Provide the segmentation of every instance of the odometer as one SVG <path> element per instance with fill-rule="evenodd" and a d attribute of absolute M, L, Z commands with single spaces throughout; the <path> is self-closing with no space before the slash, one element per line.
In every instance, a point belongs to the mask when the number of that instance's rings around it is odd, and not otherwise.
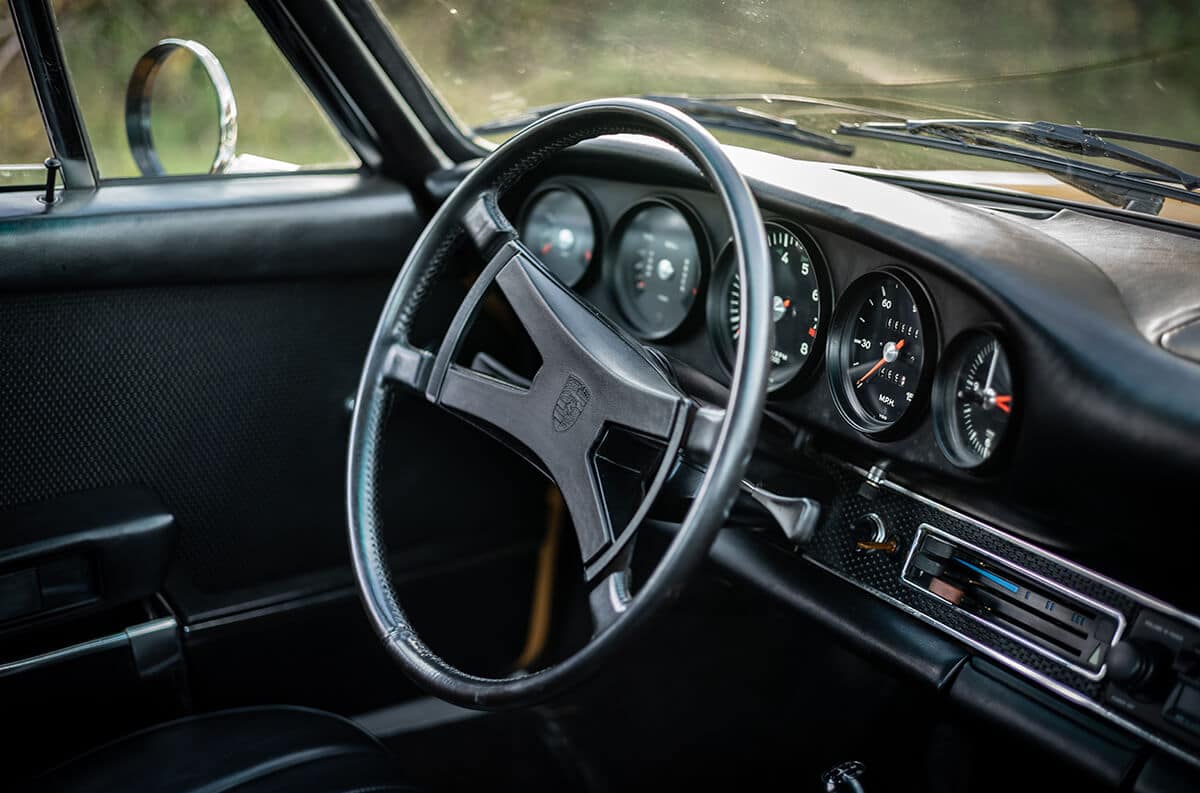
<path fill-rule="evenodd" d="M 765 226 L 771 258 L 775 291 L 773 302 L 775 345 L 771 352 L 770 389 L 780 388 L 810 370 L 818 361 L 827 319 L 830 288 L 824 260 L 815 242 L 801 230 L 778 222 L 768 222 Z M 710 312 L 718 345 L 727 365 L 732 365 L 741 329 L 741 291 L 733 247 L 726 247 L 717 268 L 719 282 L 710 299 Z"/>
<path fill-rule="evenodd" d="M 937 349 L 937 333 L 932 307 L 923 287 L 916 279 L 902 270 L 889 268 L 865 275 L 850 285 L 835 312 L 828 348 L 830 381 L 836 404 L 848 422 L 864 433 L 879 434 L 896 428 L 924 399 L 934 366 Z"/>

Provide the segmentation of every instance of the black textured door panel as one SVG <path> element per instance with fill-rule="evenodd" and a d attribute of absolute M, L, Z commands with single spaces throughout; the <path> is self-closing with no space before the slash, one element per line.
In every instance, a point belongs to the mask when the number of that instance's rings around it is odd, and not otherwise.
<path fill-rule="evenodd" d="M 3 297 L 0 304 L 0 504 L 39 501 L 61 493 L 125 484 L 145 485 L 156 491 L 181 525 L 176 564 L 198 590 L 233 589 L 337 563 L 345 558 L 341 490 L 346 423 L 345 399 L 352 393 L 364 348 L 387 285 L 386 278 L 143 288 Z"/>
<path fill-rule="evenodd" d="M 356 601 L 346 539 L 345 471 L 351 399 L 382 302 L 424 219 L 403 187 L 372 176 L 329 175 L 131 184 L 72 194 L 43 215 L 0 221 L 0 506 L 49 503 L 64 494 L 132 486 L 150 490 L 175 519 L 177 537 L 163 593 L 184 626 L 187 681 L 176 693 L 176 708 L 232 706 L 271 699 L 350 712 L 411 695 L 382 651 Z M 545 483 L 502 446 L 421 399 L 400 396 L 394 403 L 381 492 L 398 582 L 409 594 L 415 614 L 445 649 L 478 671 L 504 673 L 519 652 L 528 615 L 533 563 L 542 533 Z M 58 695 L 75 689 L 51 673 L 35 688 L 15 677 L 6 681 L 49 712 L 53 702 L 79 717 L 79 733 L 90 744 L 116 737 L 100 693 L 116 689 L 112 678 L 82 681 L 96 696 Z M 89 619 L 66 615 L 61 630 L 81 640 L 101 635 Z M 8 638 L 35 645 L 52 625 L 31 623 Z M 129 718 L 137 725 L 164 716 L 129 699 Z M 29 733 L 33 743 L 49 741 L 51 733 Z"/>
<path fill-rule="evenodd" d="M 149 487 L 176 517 L 179 539 L 169 577 L 170 595 L 190 622 L 351 583 L 345 528 L 344 465 L 351 398 L 379 310 L 423 219 L 405 188 L 375 176 L 329 175 L 235 180 L 199 180 L 104 187 L 92 194 L 70 193 L 49 213 L 0 223 L 0 500 L 0 506 L 44 501 L 65 493 L 124 485 Z M 420 400 L 400 398 L 394 408 L 384 496 L 393 523 L 388 540 L 404 566 L 419 573 L 503 548 L 527 546 L 541 535 L 542 485 L 499 446 Z"/>

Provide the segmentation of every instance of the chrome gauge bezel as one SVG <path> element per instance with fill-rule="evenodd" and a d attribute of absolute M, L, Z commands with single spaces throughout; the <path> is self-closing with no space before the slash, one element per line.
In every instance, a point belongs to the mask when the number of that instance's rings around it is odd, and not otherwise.
<path fill-rule="evenodd" d="M 1004 457 L 1010 445 L 1023 400 L 1016 398 L 1002 435 L 989 455 L 978 460 L 963 454 L 956 444 L 957 428 L 955 424 L 957 417 L 955 413 L 957 384 L 962 365 L 967 361 L 963 355 L 969 344 L 982 337 L 995 340 L 1008 365 L 1013 391 L 1019 394 L 1018 376 L 1010 350 L 1004 335 L 998 328 L 988 325 L 966 329 L 958 334 L 948 343 L 939 363 L 933 386 L 931 399 L 935 439 L 942 453 L 950 463 L 961 469 L 975 473 L 985 473 Z"/>
<path fill-rule="evenodd" d="M 857 278 L 845 289 L 837 302 L 827 336 L 826 353 L 828 380 L 835 405 L 845 421 L 856 430 L 872 438 L 885 439 L 902 434 L 913 426 L 924 413 L 940 352 L 940 334 L 934 302 L 924 284 L 914 275 L 902 267 L 893 265 L 873 270 Z M 881 277 L 894 277 L 909 293 L 916 307 L 921 327 L 924 360 L 912 401 L 903 414 L 893 421 L 885 422 L 870 414 L 860 404 L 848 371 L 851 340 L 855 331 L 853 323 L 863 302 Z"/>
<path fill-rule="evenodd" d="M 697 212 L 685 202 L 672 197 L 652 196 L 633 203 L 621 214 L 608 237 L 603 265 L 605 286 L 619 313 L 624 325 L 637 337 L 644 341 L 660 341 L 668 338 L 690 325 L 697 313 L 697 306 L 703 302 L 710 278 L 711 248 L 706 229 Z M 632 317 L 632 312 L 618 284 L 620 262 L 617 255 L 621 240 L 631 222 L 641 211 L 655 206 L 666 207 L 680 213 L 691 231 L 697 247 L 699 274 L 695 287 L 696 295 L 683 316 L 673 327 L 654 330 L 649 329 Z"/>
<path fill-rule="evenodd" d="M 585 191 L 574 185 L 562 182 L 550 182 L 541 186 L 526 198 L 519 211 L 516 227 L 521 240 L 528 246 L 530 241 L 524 239 L 524 232 L 532 209 L 543 196 L 554 191 L 562 191 L 575 195 L 585 206 L 592 225 L 594 241 L 592 258 L 579 277 L 572 282 L 563 282 L 569 288 L 577 288 L 590 280 L 602 269 L 603 255 L 607 241 L 607 232 L 596 203 Z M 536 256 L 536 251 L 531 250 Z"/>
<path fill-rule="evenodd" d="M 819 368 L 824 357 L 827 336 L 833 310 L 833 290 L 828 261 L 822 249 L 812 234 L 799 224 L 779 218 L 769 217 L 764 220 L 764 229 L 769 236 L 772 226 L 797 237 L 806 249 L 812 262 L 820 294 L 818 303 L 819 319 L 811 351 L 802 366 L 786 379 L 771 383 L 768 390 L 772 393 L 787 393 L 810 382 Z M 715 260 L 707 302 L 708 327 L 710 340 L 726 375 L 731 373 L 736 347 L 729 335 L 727 308 L 728 291 L 737 270 L 736 262 L 731 255 L 733 244 L 731 239 L 722 248 Z"/>

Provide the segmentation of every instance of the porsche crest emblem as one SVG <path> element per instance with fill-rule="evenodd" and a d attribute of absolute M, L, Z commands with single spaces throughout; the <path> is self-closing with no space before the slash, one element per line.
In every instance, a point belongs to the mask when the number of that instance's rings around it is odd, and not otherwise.
<path fill-rule="evenodd" d="M 553 408 L 553 427 L 556 432 L 563 432 L 568 430 L 575 424 L 590 400 L 590 392 L 584 383 L 573 374 L 569 374 Z"/>

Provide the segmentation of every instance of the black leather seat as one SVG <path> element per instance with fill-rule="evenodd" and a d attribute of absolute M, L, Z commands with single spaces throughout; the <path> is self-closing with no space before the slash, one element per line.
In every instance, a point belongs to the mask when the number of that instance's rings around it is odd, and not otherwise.
<path fill-rule="evenodd" d="M 325 793 L 389 793 L 414 790 L 399 783 L 400 773 L 393 756 L 378 741 L 347 720 L 328 713 L 297 707 L 257 707 L 219 712 L 175 721 L 139 732 L 89 752 L 33 781 L 30 789 L 68 793 L 131 791 L 186 793 L 262 793 L 318 791 Z"/>

